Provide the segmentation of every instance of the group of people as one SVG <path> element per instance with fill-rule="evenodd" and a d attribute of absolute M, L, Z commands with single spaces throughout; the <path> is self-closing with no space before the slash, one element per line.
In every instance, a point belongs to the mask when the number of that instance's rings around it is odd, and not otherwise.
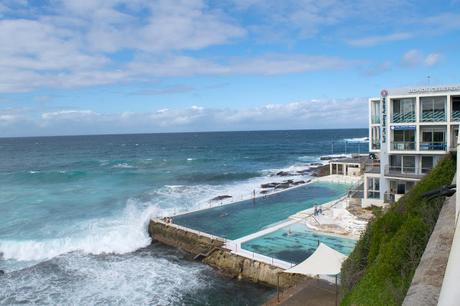
<path fill-rule="evenodd" d="M 171 217 L 165 217 L 164 216 L 163 221 L 168 224 L 173 223 L 173 218 Z"/>
<path fill-rule="evenodd" d="M 320 205 L 315 205 L 314 208 L 314 216 L 317 216 L 323 213 L 322 208 Z"/>

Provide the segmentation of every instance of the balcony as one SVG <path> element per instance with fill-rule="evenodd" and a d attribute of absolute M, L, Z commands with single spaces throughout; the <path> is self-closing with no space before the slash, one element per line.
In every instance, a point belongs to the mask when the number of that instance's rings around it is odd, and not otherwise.
<path fill-rule="evenodd" d="M 401 123 L 414 122 L 416 121 L 416 117 L 415 112 L 406 112 L 404 113 L 393 113 L 392 122 L 395 123 Z"/>
<path fill-rule="evenodd" d="M 453 121 L 457 121 L 456 122 L 460 121 L 460 111 L 459 111 L 455 110 L 457 111 L 452 111 L 452 115 L 451 118 L 452 116 L 451 120 Z"/>
<path fill-rule="evenodd" d="M 393 177 L 410 178 L 419 179 L 425 175 L 416 171 L 418 170 L 414 167 L 391 166 L 387 165 L 384 172 L 386 177 L 387 176 Z"/>
<path fill-rule="evenodd" d="M 392 142 L 391 145 L 391 149 L 397 151 L 410 151 L 415 150 L 415 142 Z"/>
<path fill-rule="evenodd" d="M 380 161 L 376 161 L 371 163 L 366 163 L 365 168 L 365 172 L 368 173 L 380 173 Z"/>
<path fill-rule="evenodd" d="M 420 150 L 429 151 L 445 151 L 447 148 L 447 144 L 444 142 L 421 142 L 420 145 Z"/>
<path fill-rule="evenodd" d="M 426 112 L 423 112 L 422 115 L 422 122 L 442 122 L 446 121 L 446 112 L 444 111 L 430 111 Z"/>

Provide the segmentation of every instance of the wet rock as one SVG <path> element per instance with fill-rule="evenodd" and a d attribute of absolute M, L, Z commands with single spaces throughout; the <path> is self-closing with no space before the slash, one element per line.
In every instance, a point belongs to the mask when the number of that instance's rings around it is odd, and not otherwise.
<path fill-rule="evenodd" d="M 293 182 L 293 185 L 296 185 L 305 184 L 305 181 L 301 180 Z"/>
<path fill-rule="evenodd" d="M 218 196 L 217 196 L 211 199 L 210 201 L 220 201 L 225 199 L 232 198 L 232 196 L 228 195 L 220 195 Z"/>
<path fill-rule="evenodd" d="M 283 171 L 279 171 L 281 172 L 277 172 L 276 175 L 279 176 L 288 176 L 291 174 L 289 172 Z"/>
<path fill-rule="evenodd" d="M 324 164 L 316 162 L 314 163 L 309 164 L 312 166 L 321 166 Z"/>
<path fill-rule="evenodd" d="M 277 186 L 277 183 L 273 183 L 273 182 L 271 183 L 267 183 L 259 185 L 262 186 L 260 187 L 264 189 L 269 188 L 273 188 Z"/>
<path fill-rule="evenodd" d="M 262 194 L 266 194 L 271 192 L 271 190 L 263 190 L 259 192 Z"/>
<path fill-rule="evenodd" d="M 278 184 L 275 188 L 276 189 L 285 189 L 290 187 L 290 184 L 288 183 L 280 183 L 282 184 Z"/>
<path fill-rule="evenodd" d="M 297 174 L 301 174 L 301 175 L 311 172 L 311 169 L 302 169 L 304 170 L 300 170 L 296 171 Z"/>
<path fill-rule="evenodd" d="M 289 180 L 283 181 L 283 183 L 290 184 L 291 184 L 295 181 L 291 179 Z"/>
<path fill-rule="evenodd" d="M 0 276 L 5 274 L 6 273 L 2 270 L 0 270 Z"/>

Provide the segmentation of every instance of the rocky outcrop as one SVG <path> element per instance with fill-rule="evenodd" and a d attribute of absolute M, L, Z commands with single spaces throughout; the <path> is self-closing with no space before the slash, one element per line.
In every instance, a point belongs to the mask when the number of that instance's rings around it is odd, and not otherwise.
<path fill-rule="evenodd" d="M 273 287 L 276 287 L 278 283 L 278 274 L 280 277 L 280 287 L 285 288 L 290 287 L 296 284 L 300 281 L 306 279 L 305 276 L 282 273 L 284 270 L 266 263 L 244 257 L 233 253 L 229 250 L 225 249 L 217 249 L 202 261 L 218 269 L 227 275 L 234 278 L 243 279 Z"/>

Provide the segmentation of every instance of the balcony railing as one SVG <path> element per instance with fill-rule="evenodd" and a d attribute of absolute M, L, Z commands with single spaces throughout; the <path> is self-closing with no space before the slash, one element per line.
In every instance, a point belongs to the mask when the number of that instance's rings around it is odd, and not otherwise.
<path fill-rule="evenodd" d="M 392 150 L 402 151 L 406 151 L 415 150 L 415 142 L 392 142 L 391 145 Z"/>
<path fill-rule="evenodd" d="M 375 115 L 371 117 L 371 123 L 374 124 L 379 124 L 380 122 L 380 116 L 376 115 Z"/>
<path fill-rule="evenodd" d="M 372 145 L 372 150 L 380 150 L 380 142 L 373 142 Z"/>
<path fill-rule="evenodd" d="M 420 145 L 420 150 L 435 151 L 445 151 L 447 148 L 447 146 L 446 142 L 421 142 Z"/>
<path fill-rule="evenodd" d="M 366 163 L 365 168 L 365 172 L 370 173 L 380 173 L 380 162 L 378 161 L 376 161 L 372 163 Z"/>
<path fill-rule="evenodd" d="M 378 191 L 368 191 L 367 194 L 367 198 L 374 199 L 379 199 L 380 197 L 380 192 Z"/>
<path fill-rule="evenodd" d="M 415 167 L 397 166 L 388 166 L 388 164 L 385 168 L 385 174 L 386 176 L 399 177 L 420 178 L 424 176 L 424 173 L 420 173 Z"/>
<path fill-rule="evenodd" d="M 452 111 L 452 116 L 451 120 L 454 121 L 460 121 L 460 111 Z"/>
<path fill-rule="evenodd" d="M 415 112 L 408 112 L 404 113 L 393 113 L 393 115 L 392 122 L 396 123 L 415 122 L 416 120 Z"/>
<path fill-rule="evenodd" d="M 426 112 L 422 112 L 422 121 L 425 122 L 441 122 L 446 121 L 446 112 L 444 111 L 430 111 Z"/>

